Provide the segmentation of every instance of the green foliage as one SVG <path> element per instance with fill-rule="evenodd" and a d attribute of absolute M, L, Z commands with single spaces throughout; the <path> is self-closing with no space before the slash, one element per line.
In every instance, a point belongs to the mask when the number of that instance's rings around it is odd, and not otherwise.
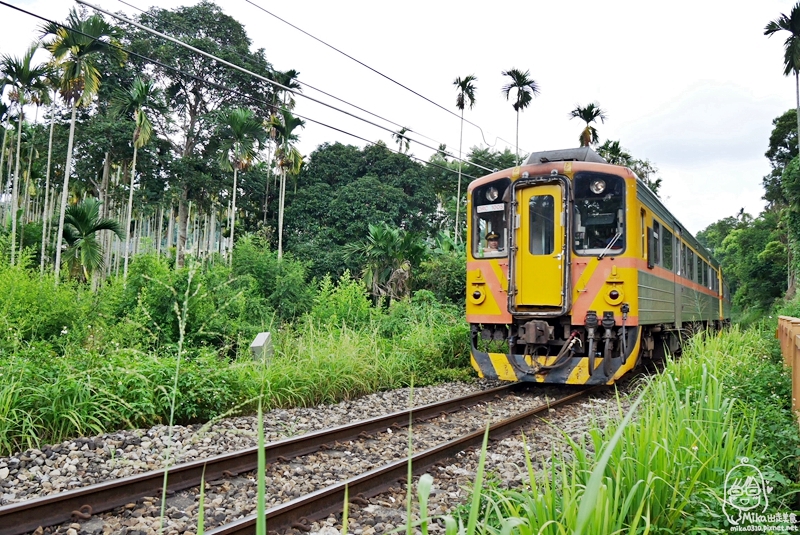
<path fill-rule="evenodd" d="M 325 276 L 322 280 L 311 311 L 311 316 L 320 324 L 338 325 L 343 324 L 356 329 L 369 326 L 371 318 L 371 304 L 364 286 L 362 282 L 354 279 L 350 275 L 349 271 L 345 271 L 342 277 L 335 284 L 329 276 Z"/>
<path fill-rule="evenodd" d="M 23 257 L 20 263 L 13 267 L 8 264 L 8 255 L 4 254 L 0 260 L 0 354 L 10 354 L 22 347 L 39 347 L 44 348 L 56 346 L 68 333 L 83 333 L 91 321 L 96 304 L 93 296 L 79 291 L 68 285 L 53 288 L 52 280 L 43 280 L 29 271 Z M 0 243 L 0 250 L 6 249 Z"/>
<path fill-rule="evenodd" d="M 413 271 L 421 262 L 426 252 L 424 242 L 418 234 L 393 227 L 385 223 L 369 225 L 369 232 L 366 239 L 349 245 L 346 249 L 352 257 L 359 258 L 366 264 L 363 273 L 364 280 L 372 296 L 377 300 L 386 296 L 390 300 L 404 297 L 409 294 Z"/>
<path fill-rule="evenodd" d="M 122 320 L 108 333 L 109 341 L 121 347 L 132 347 L 144 350 L 171 346 L 178 343 L 180 332 L 174 303 L 188 291 L 190 267 L 170 271 L 165 260 L 152 255 L 140 255 L 134 259 L 127 282 L 117 281 L 105 289 L 103 294 L 108 296 L 109 314 Z M 267 329 L 272 322 L 272 311 L 266 299 L 258 296 L 250 278 L 230 280 L 230 271 L 224 266 L 216 264 L 192 276 L 189 289 L 188 318 L 185 336 L 187 346 L 197 348 L 206 346 L 215 348 L 223 354 L 235 355 L 240 345 L 247 345 L 257 333 Z"/>
<path fill-rule="evenodd" d="M 781 228 L 780 215 L 777 211 L 765 211 L 758 218 L 754 219 L 742 211 L 735 217 L 729 217 L 712 224 L 698 234 L 698 240 L 709 249 L 720 262 L 723 272 L 723 278 L 730 287 L 733 303 L 739 310 L 754 309 L 767 312 L 775 301 L 783 296 L 786 289 L 787 258 L 785 230 Z"/>
<path fill-rule="evenodd" d="M 308 268 L 306 263 L 294 260 L 288 256 L 279 260 L 276 253 L 269 250 L 265 239 L 255 236 L 244 236 L 237 242 L 233 257 L 232 275 L 242 280 L 237 286 L 248 284 L 253 290 L 247 294 L 261 300 L 277 314 L 278 318 L 285 320 L 297 317 L 310 310 L 313 299 L 313 286 L 308 284 L 307 275 Z"/>
<path fill-rule="evenodd" d="M 364 266 L 353 258 L 345 259 L 343 248 L 348 244 L 365 239 L 369 231 L 369 226 L 384 223 L 392 227 L 420 234 L 427 232 L 435 218 L 437 197 L 427 169 L 406 156 L 391 152 L 382 143 L 362 149 L 337 143 L 320 145 L 310 156 L 298 179 L 304 186 L 294 195 L 287 194 L 285 238 L 286 249 L 297 254 L 299 259 L 311 262 L 310 271 L 320 279 L 327 273 L 338 276 L 348 269 L 353 273 L 361 272 Z M 457 178 L 453 173 L 453 193 Z"/>
<path fill-rule="evenodd" d="M 83 285 L 64 284 L 53 290 L 52 279 L 40 279 L 29 271 L 30 257 L 24 255 L 19 266 L 11 267 L 3 255 L 0 265 L 0 455 L 77 435 L 92 435 L 123 427 L 138 427 L 167 422 L 188 423 L 254 410 L 260 398 L 266 408 L 330 403 L 388 388 L 468 378 L 468 329 L 460 310 L 437 303 L 433 293 L 422 291 L 389 307 L 372 307 L 362 284 L 347 274 L 338 281 L 324 278 L 317 289 L 305 279 L 303 264 L 285 258 L 280 262 L 254 238 L 245 237 L 238 243 L 234 271 L 221 263 L 174 269 L 162 258 L 146 254 L 134 258 L 127 282 L 119 279 L 105 285 L 97 296 Z M 276 351 L 269 368 L 251 358 L 246 347 L 258 332 L 272 331 Z M 6 237 L 1 237 L 0 252 L 9 245 Z M 187 320 L 182 330 L 177 311 Z"/>
<path fill-rule="evenodd" d="M 466 256 L 462 253 L 453 252 L 432 256 L 421 263 L 413 282 L 415 289 L 430 290 L 438 301 L 455 304 L 461 307 L 465 306 L 466 268 Z"/>
<path fill-rule="evenodd" d="M 773 129 L 770 135 L 769 147 L 765 155 L 769 160 L 772 168 L 771 172 L 763 178 L 762 183 L 765 191 L 764 198 L 771 208 L 778 208 L 786 205 L 787 201 L 783 190 L 782 177 L 789 162 L 798 155 L 797 126 L 797 110 L 793 108 L 773 120 Z"/>

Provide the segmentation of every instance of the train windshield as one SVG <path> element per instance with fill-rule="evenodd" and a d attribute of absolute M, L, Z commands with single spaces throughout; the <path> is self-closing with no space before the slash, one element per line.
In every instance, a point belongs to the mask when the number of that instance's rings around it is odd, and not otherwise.
<path fill-rule="evenodd" d="M 625 248 L 625 212 L 624 201 L 625 181 L 620 176 L 594 172 L 577 172 L 574 178 L 574 251 L 579 255 L 620 254 Z"/>
<path fill-rule="evenodd" d="M 473 257 L 480 258 L 503 257 L 508 256 L 507 243 L 507 210 L 508 200 L 506 196 L 511 182 L 508 178 L 476 188 L 473 192 L 473 210 L 472 239 Z"/>

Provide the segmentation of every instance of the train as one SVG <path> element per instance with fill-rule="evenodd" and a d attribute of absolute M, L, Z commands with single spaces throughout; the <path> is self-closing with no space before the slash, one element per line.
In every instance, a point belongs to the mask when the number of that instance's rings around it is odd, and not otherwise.
<path fill-rule="evenodd" d="M 583 385 L 612 384 L 646 360 L 678 352 L 684 339 L 699 330 L 720 328 L 730 321 L 730 294 L 718 261 L 675 218 L 651 189 L 628 167 L 610 164 L 589 147 L 531 153 L 523 165 L 489 174 L 470 183 L 467 192 L 467 251 L 466 316 L 471 332 L 471 364 L 481 377 L 500 380 Z"/>

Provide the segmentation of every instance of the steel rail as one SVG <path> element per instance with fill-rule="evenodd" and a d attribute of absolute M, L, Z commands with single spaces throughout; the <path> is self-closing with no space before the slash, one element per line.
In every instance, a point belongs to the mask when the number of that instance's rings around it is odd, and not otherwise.
<path fill-rule="evenodd" d="M 402 459 L 359 475 L 266 510 L 268 530 L 280 532 L 295 525 L 302 519 L 319 520 L 333 513 L 341 513 L 346 489 L 350 497 L 370 498 L 385 492 L 407 476 L 409 459 Z M 416 454 L 411 457 L 413 473 L 417 475 L 423 473 L 437 463 L 471 447 L 480 446 L 486 429 L 480 429 L 459 438 Z M 568 404 L 592 392 L 602 389 L 606 385 L 600 385 L 570 395 L 555 401 L 543 404 L 535 408 L 489 426 L 490 439 L 496 439 L 508 434 L 553 407 Z M 234 522 L 206 531 L 207 535 L 251 535 L 256 533 L 257 514 L 252 514 Z"/>
<path fill-rule="evenodd" d="M 257 469 L 258 447 L 254 446 L 237 452 L 227 453 L 158 470 L 108 481 L 0 507 L 0 535 L 19 535 L 33 531 L 40 527 L 53 526 L 81 516 L 107 511 L 144 497 L 161 494 L 165 473 L 168 479 L 167 492 L 171 493 L 200 485 L 204 473 L 207 482 Z M 389 427 L 407 425 L 411 416 L 416 421 L 430 419 L 445 413 L 451 413 L 511 392 L 524 387 L 519 382 L 440 402 L 430 404 L 332 428 L 271 442 L 265 446 L 268 462 L 300 456 L 317 451 L 324 445 L 357 438 L 384 430 Z"/>

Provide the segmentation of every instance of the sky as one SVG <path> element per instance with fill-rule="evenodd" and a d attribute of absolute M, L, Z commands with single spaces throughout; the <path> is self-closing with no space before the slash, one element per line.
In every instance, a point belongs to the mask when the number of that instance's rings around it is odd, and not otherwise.
<path fill-rule="evenodd" d="M 601 140 L 617 140 L 636 158 L 651 160 L 663 181 L 659 196 L 681 223 L 693 233 L 742 209 L 756 217 L 764 207 L 761 178 L 771 171 L 765 154 L 774 119 L 795 105 L 795 79 L 783 76 L 783 35 L 763 36 L 764 25 L 791 10 L 792 2 L 774 0 L 734 3 L 717 0 L 677 0 L 655 3 L 638 0 L 497 2 L 481 4 L 450 0 L 387 2 L 359 0 L 320 1 L 218 0 L 223 11 L 244 24 L 255 48 L 264 48 L 268 60 L 279 70 L 296 69 L 301 80 L 393 122 L 370 118 L 396 132 L 399 124 L 413 131 L 410 153 L 426 161 L 434 151 L 416 142 L 435 147 L 445 142 L 449 151 L 458 153 L 460 123 L 453 80 L 471 74 L 477 76 L 476 106 L 465 111 L 465 118 L 481 128 L 465 124 L 463 135 L 464 154 L 475 145 L 514 150 L 517 114 L 500 90 L 509 80 L 500 73 L 512 69 L 529 70 L 541 91 L 519 118 L 519 148 L 525 152 L 575 147 L 584 124 L 568 115 L 573 108 L 595 102 L 607 113 L 606 122 L 596 125 Z M 396 148 L 391 133 L 300 97 L 295 112 L 372 141 L 381 140 Z M 0 54 L 21 55 L 36 35 L 41 21 L 0 4 Z M 365 145 L 363 140 L 309 122 L 301 133 L 300 150 L 308 156 L 323 141 Z M 59 22 L 76 3 L 70 0 L 3 0 Z M 93 4 L 109 11 L 133 15 L 155 3 L 151 0 L 93 0 Z M 440 105 L 434 105 L 264 12 L 265 9 Z M 193 0 L 159 0 L 158 6 L 167 9 L 197 3 Z M 333 100 L 307 88 L 305 94 L 335 104 Z M 336 104 L 366 118 L 366 113 Z"/>

